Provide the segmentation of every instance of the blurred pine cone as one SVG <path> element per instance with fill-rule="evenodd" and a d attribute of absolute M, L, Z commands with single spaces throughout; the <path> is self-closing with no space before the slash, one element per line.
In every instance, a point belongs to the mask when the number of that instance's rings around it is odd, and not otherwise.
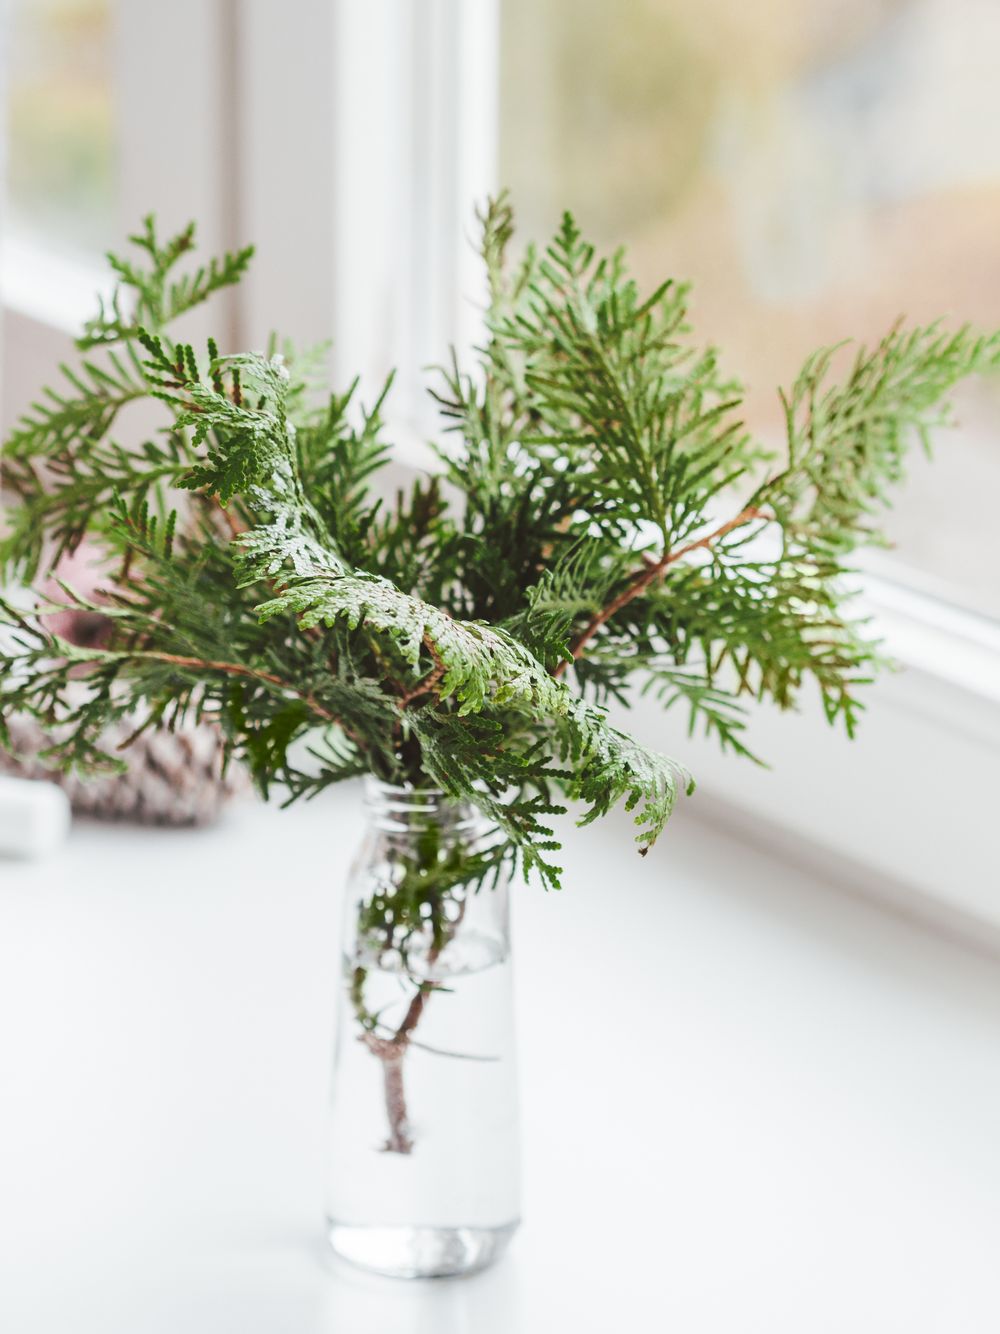
<path fill-rule="evenodd" d="M 62 774 L 47 767 L 37 756 L 47 743 L 44 733 L 30 716 L 8 720 L 12 752 L 0 751 L 0 772 L 54 782 L 65 790 L 76 813 L 92 817 L 159 825 L 200 826 L 215 821 L 228 799 L 249 787 L 245 771 L 234 765 L 222 775 L 223 749 L 219 730 L 206 722 L 172 731 L 156 728 L 143 733 L 120 755 L 128 767 L 124 773 L 107 775 Z M 100 647 L 106 642 L 111 622 L 100 613 L 67 609 L 46 617 L 47 628 L 81 647 Z M 99 585 L 107 575 L 101 555 L 84 542 L 75 552 L 62 558 L 57 569 L 58 576 L 90 598 L 101 600 Z M 104 750 L 110 754 L 134 732 L 140 720 L 134 717 L 123 719 L 101 737 Z M 62 589 L 54 580 L 45 587 L 46 593 L 58 602 Z"/>
<path fill-rule="evenodd" d="M 219 732 L 207 723 L 180 730 L 149 729 L 121 754 L 128 767 L 123 774 L 83 776 L 53 772 L 38 759 L 38 751 L 46 745 L 43 733 L 31 717 L 11 718 L 9 727 L 14 753 L 0 752 L 0 771 L 23 777 L 43 779 L 59 784 L 66 792 L 76 813 L 96 818 L 162 825 L 197 826 L 213 823 L 230 797 L 248 787 L 245 772 L 234 765 L 222 775 L 222 746 Z M 105 749 L 110 753 L 135 730 L 135 719 L 123 721 L 103 737 Z"/>

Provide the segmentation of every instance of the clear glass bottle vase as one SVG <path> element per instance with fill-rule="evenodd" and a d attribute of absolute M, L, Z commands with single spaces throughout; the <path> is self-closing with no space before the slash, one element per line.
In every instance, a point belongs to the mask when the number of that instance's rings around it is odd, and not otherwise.
<path fill-rule="evenodd" d="M 329 1244 L 340 1257 L 378 1272 L 401 1277 L 428 1277 L 467 1273 L 490 1264 L 500 1255 L 517 1225 L 519 1212 L 519 1151 L 506 870 L 495 873 L 495 837 L 473 807 L 447 802 L 439 791 L 393 787 L 368 778 L 365 789 L 367 827 L 347 884 L 331 1116 L 327 1209 Z"/>

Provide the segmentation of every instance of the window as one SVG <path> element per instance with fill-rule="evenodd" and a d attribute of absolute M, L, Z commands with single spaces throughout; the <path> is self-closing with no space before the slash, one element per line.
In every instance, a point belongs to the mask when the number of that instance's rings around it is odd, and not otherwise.
<path fill-rule="evenodd" d="M 787 384 L 808 351 L 855 334 L 874 341 L 898 316 L 1000 325 L 1000 80 L 1000 11 L 992 0 L 771 0 L 764 7 L 737 0 L 639 0 L 625 8 L 593 0 L 504 0 L 500 175 L 513 188 L 526 234 L 545 235 L 567 200 L 598 242 L 628 244 L 637 275 L 647 285 L 670 275 L 691 280 L 694 330 L 723 346 L 731 368 L 750 384 L 749 419 L 763 435 L 777 438 L 781 428 L 775 385 Z M 960 605 L 1000 618 L 1000 586 L 986 544 L 1000 491 L 1000 377 L 968 387 L 959 404 L 960 430 L 941 433 L 934 465 L 914 455 L 907 487 L 886 524 L 896 550 L 876 568 Z"/>
<path fill-rule="evenodd" d="M 100 275 L 100 254 L 116 239 L 118 192 L 118 121 L 113 74 L 115 8 L 112 0 L 9 0 L 5 16 L 6 57 L 0 122 L 5 128 L 6 176 L 0 274 L 6 332 L 4 375 L 4 422 L 22 405 L 29 391 L 18 389 L 36 378 L 46 357 L 64 354 L 65 331 L 77 326 L 91 306 Z"/>
<path fill-rule="evenodd" d="M 0 123 L 4 131 L 5 201 L 0 247 L 0 305 L 3 314 L 2 423 L 6 430 L 68 350 L 68 338 L 93 311 L 95 289 L 111 285 L 102 252 L 119 244 L 146 211 L 156 212 L 164 228 L 177 227 L 196 216 L 205 246 L 217 250 L 235 241 L 238 186 L 233 148 L 236 107 L 233 59 L 237 7 L 228 0 L 172 0 L 169 23 L 155 0 L 7 0 Z M 216 314 L 216 332 L 232 333 L 235 312 L 223 302 Z M 194 316 L 186 332 L 203 338 L 204 331 Z"/>
<path fill-rule="evenodd" d="M 117 143 L 112 76 L 112 6 L 109 0 L 11 0 L 9 19 L 9 62 L 7 74 L 8 176 L 8 231 L 16 237 L 42 241 L 61 250 L 100 253 L 113 239 L 116 221 L 116 161 Z"/>

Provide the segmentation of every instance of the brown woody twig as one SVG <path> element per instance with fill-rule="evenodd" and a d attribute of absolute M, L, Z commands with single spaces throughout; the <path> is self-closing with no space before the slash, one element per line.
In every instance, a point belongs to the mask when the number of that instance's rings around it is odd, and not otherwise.
<path fill-rule="evenodd" d="M 655 561 L 646 557 L 642 568 L 635 572 L 622 591 L 594 616 L 574 642 L 571 650 L 573 661 L 578 660 L 599 629 L 618 612 L 664 575 L 670 566 L 695 550 L 706 549 L 733 530 L 755 519 L 769 517 L 753 506 L 747 506 L 738 514 L 710 533 L 674 551 L 666 551 L 660 559 Z M 552 674 L 559 678 L 568 666 L 565 660 L 557 665 Z"/>

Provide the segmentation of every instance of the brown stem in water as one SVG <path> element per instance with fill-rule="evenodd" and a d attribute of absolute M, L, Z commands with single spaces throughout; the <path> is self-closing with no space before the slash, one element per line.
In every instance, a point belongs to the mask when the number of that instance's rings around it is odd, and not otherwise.
<path fill-rule="evenodd" d="M 389 1134 L 384 1146 L 384 1151 L 408 1155 L 413 1149 L 405 1091 L 403 1061 L 413 1033 L 421 1019 L 429 996 L 438 987 L 435 982 L 429 980 L 419 983 L 399 1027 L 388 1037 L 381 1037 L 369 1028 L 361 1036 L 361 1040 L 382 1063 L 385 1105 L 389 1129 Z M 464 914 L 466 901 L 462 899 L 457 917 L 449 926 L 446 938 L 428 951 L 427 962 L 429 967 L 433 966 L 445 945 L 460 925 Z"/>
<path fill-rule="evenodd" d="M 387 1152 L 409 1154 L 414 1146 L 410 1132 L 403 1074 L 403 1062 L 410 1038 L 420 1019 L 428 996 L 434 988 L 434 983 L 426 982 L 420 984 L 408 1007 L 402 1022 L 390 1037 L 383 1038 L 368 1030 L 362 1036 L 362 1040 L 371 1052 L 382 1062 L 385 1101 L 389 1130 L 389 1135 L 384 1147 Z"/>
<path fill-rule="evenodd" d="M 420 1019 L 430 992 L 436 988 L 434 982 L 422 982 L 412 998 L 402 1021 L 391 1037 L 382 1038 L 370 1030 L 363 1033 L 361 1040 L 382 1063 L 385 1101 L 389 1132 L 384 1148 L 388 1152 L 410 1154 L 414 1145 L 410 1132 L 403 1074 L 403 1063 L 410 1038 Z"/>
<path fill-rule="evenodd" d="M 402 1069 L 404 1048 L 393 1048 L 391 1042 L 385 1045 L 390 1047 L 389 1051 L 381 1055 L 383 1070 L 385 1100 L 389 1124 L 389 1136 L 385 1145 L 385 1151 L 408 1155 L 413 1147 L 408 1118 Z"/>

